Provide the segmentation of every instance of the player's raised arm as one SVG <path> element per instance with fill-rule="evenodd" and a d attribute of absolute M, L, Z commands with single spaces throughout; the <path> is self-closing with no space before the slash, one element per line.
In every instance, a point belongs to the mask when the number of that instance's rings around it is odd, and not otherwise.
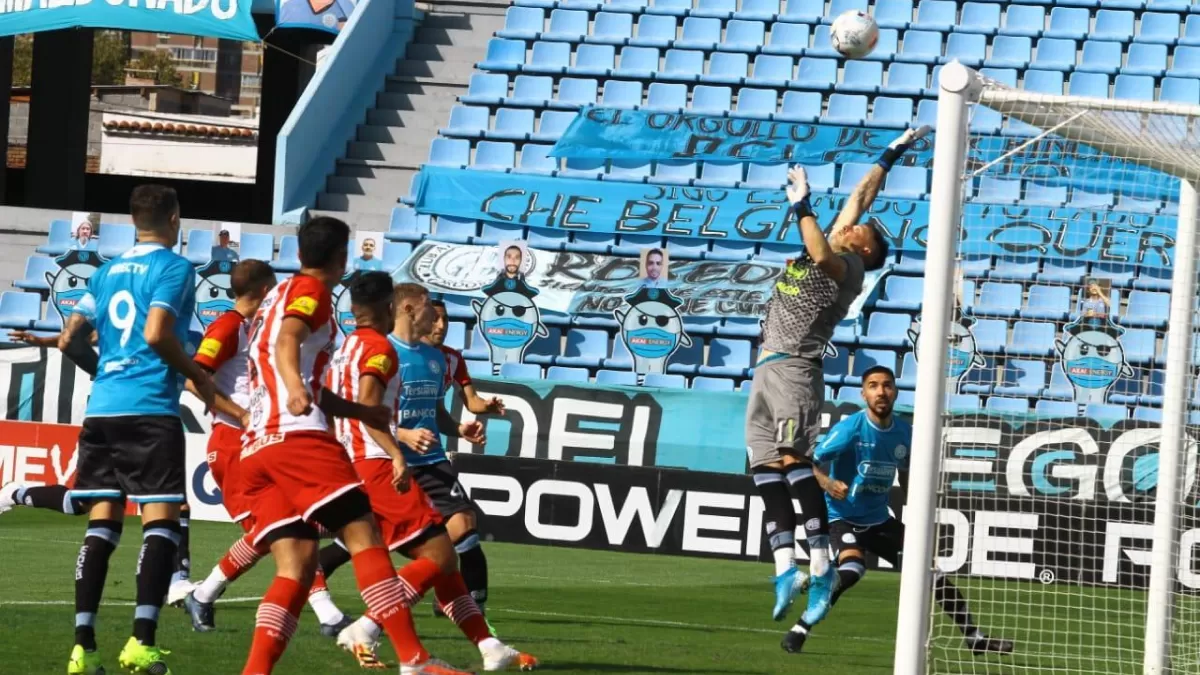
<path fill-rule="evenodd" d="M 910 149 L 916 141 L 926 136 L 930 130 L 929 125 L 907 130 L 887 147 L 876 163 L 860 181 L 846 201 L 834 224 L 834 230 L 857 224 L 873 203 L 882 187 L 887 174 L 895 163 Z"/>

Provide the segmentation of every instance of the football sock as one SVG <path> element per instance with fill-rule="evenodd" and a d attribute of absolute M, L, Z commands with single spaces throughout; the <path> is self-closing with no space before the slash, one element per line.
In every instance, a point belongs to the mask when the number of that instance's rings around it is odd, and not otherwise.
<path fill-rule="evenodd" d="M 198 602 L 209 603 L 214 602 L 224 591 L 227 585 L 237 579 L 269 553 L 269 549 L 256 549 L 249 535 L 245 535 L 234 543 L 204 581 L 200 583 L 192 593 Z"/>
<path fill-rule="evenodd" d="M 435 581 L 442 573 L 438 564 L 427 558 L 417 558 L 397 570 L 396 573 L 402 584 L 407 602 L 407 606 L 410 607 L 417 604 L 429 589 L 434 587 Z"/>
<path fill-rule="evenodd" d="M 804 527 L 810 555 L 810 569 L 813 575 L 824 575 L 830 564 L 828 551 L 829 541 L 828 515 L 824 492 L 815 477 L 811 467 L 805 466 L 789 470 L 786 475 L 787 480 L 795 490 L 804 520 Z"/>
<path fill-rule="evenodd" d="M 326 582 L 326 576 L 322 568 L 318 567 L 313 584 L 308 594 L 308 602 L 321 624 L 327 625 L 340 623 L 344 618 L 344 614 L 333 601 Z"/>
<path fill-rule="evenodd" d="M 866 570 L 864 560 L 858 556 L 848 556 L 842 560 L 838 566 L 839 583 L 831 598 L 831 604 L 836 603 L 839 597 L 857 583 L 865 574 Z"/>
<path fill-rule="evenodd" d="M 467 638 L 477 645 L 491 637 L 487 624 L 478 606 L 469 593 L 461 574 L 455 571 L 451 574 L 441 574 L 434 582 L 435 596 L 445 613 L 459 628 Z"/>
<path fill-rule="evenodd" d="M 783 472 L 778 469 L 762 467 L 753 470 L 753 478 L 764 504 L 764 528 L 775 562 L 775 571 L 777 577 L 795 567 L 795 541 L 796 515 L 790 491 Z"/>
<path fill-rule="evenodd" d="M 190 550 L 189 541 L 190 519 L 187 511 L 181 515 L 179 522 L 180 530 L 180 538 L 175 557 L 175 562 L 174 573 L 171 580 L 173 584 L 178 581 L 186 581 L 190 580 Z"/>
<path fill-rule="evenodd" d="M 968 603 L 957 587 L 939 573 L 934 577 L 934 598 L 943 611 L 951 618 L 962 633 L 967 637 L 979 631 L 969 610 Z"/>
<path fill-rule="evenodd" d="M 270 672 L 285 650 L 290 639 L 296 629 L 307 594 L 303 585 L 297 580 L 277 576 L 269 588 L 257 610 L 255 630 L 249 657 L 242 675 L 263 675 Z"/>
<path fill-rule="evenodd" d="M 383 626 L 392 642 L 396 653 L 403 664 L 422 664 L 429 659 L 429 655 L 418 639 L 406 599 L 402 581 L 390 564 L 389 554 L 383 546 L 365 549 L 352 557 L 357 583 L 363 598 L 375 621 Z"/>
<path fill-rule="evenodd" d="M 488 562 L 481 545 L 480 537 L 477 531 L 472 529 L 466 533 L 455 542 L 455 548 L 459 556 L 459 565 L 462 579 L 471 596 L 482 613 L 488 599 Z"/>
<path fill-rule="evenodd" d="M 56 511 L 69 515 L 79 515 L 87 511 L 86 504 L 70 498 L 70 491 L 67 487 L 60 485 L 34 486 L 21 488 L 14 496 L 17 504 L 29 507 Z"/>
<path fill-rule="evenodd" d="M 137 570 L 137 595 L 133 635 L 143 646 L 153 646 L 155 642 L 158 616 L 171 582 L 173 564 L 178 543 L 181 537 L 179 523 L 173 520 L 156 520 L 143 524 L 143 542 Z"/>
<path fill-rule="evenodd" d="M 120 541 L 123 526 L 121 522 L 110 520 L 90 520 L 76 564 L 75 579 L 76 616 L 75 621 L 75 642 L 86 650 L 94 651 L 96 647 L 94 625 L 106 579 L 110 557 Z"/>

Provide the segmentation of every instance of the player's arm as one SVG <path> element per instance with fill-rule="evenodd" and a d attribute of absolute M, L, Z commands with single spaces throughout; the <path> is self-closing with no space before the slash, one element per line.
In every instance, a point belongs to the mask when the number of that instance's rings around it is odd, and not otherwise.
<path fill-rule="evenodd" d="M 212 410 L 238 420 L 241 422 L 243 427 L 247 427 L 247 422 L 248 412 L 217 389 L 215 392 Z M 201 394 L 196 388 L 194 383 L 189 379 L 185 385 L 185 390 L 198 398 L 201 398 Z"/>
<path fill-rule="evenodd" d="M 844 419 L 832 427 L 813 453 L 814 464 L 826 463 L 835 459 L 853 448 L 857 438 L 857 427 L 852 416 Z"/>
<path fill-rule="evenodd" d="M 882 187 L 887 174 L 897 160 L 911 148 L 913 143 L 929 133 L 930 127 L 926 126 L 907 130 L 887 147 L 876 163 L 860 181 L 846 201 L 834 224 L 834 230 L 859 223 L 874 201 Z"/>
<path fill-rule="evenodd" d="M 322 387 L 318 394 L 317 406 L 328 416 L 361 421 L 370 428 L 389 430 L 392 414 L 387 406 L 366 406 L 354 401 L 345 399 L 326 387 Z"/>
<path fill-rule="evenodd" d="M 311 329 L 306 320 L 297 316 L 285 316 L 282 321 L 276 342 L 277 368 L 288 394 L 287 407 L 292 415 L 302 415 L 310 412 L 313 401 L 300 372 L 301 345 L 311 334 Z M 294 304 L 307 298 L 299 298 Z M 327 414 L 331 414 L 322 406 Z"/>
<path fill-rule="evenodd" d="M 439 432 L 447 436 L 455 436 L 460 437 L 475 445 L 485 445 L 486 441 L 483 424 L 477 420 L 461 425 L 445 408 L 439 401 L 436 421 Z"/>
<path fill-rule="evenodd" d="M 221 319 L 208 328 L 193 359 L 196 364 L 212 377 L 225 363 L 237 353 L 239 339 L 236 331 L 230 329 L 230 325 Z M 222 392 L 217 389 L 212 408 L 217 412 L 240 421 L 244 429 L 249 425 L 248 412 Z M 200 394 L 190 379 L 185 386 L 186 390 L 199 398 Z"/>
<path fill-rule="evenodd" d="M 189 262 L 180 258 L 164 270 L 157 280 L 153 289 L 143 331 L 143 338 L 148 346 L 172 368 L 193 382 L 195 391 L 208 410 L 214 405 L 215 388 L 207 372 L 198 366 L 187 353 L 174 331 L 176 318 L 191 308 L 185 306 L 194 301 L 192 294 L 194 289 L 194 272 Z"/>
<path fill-rule="evenodd" d="M 905 504 L 907 499 L 909 479 L 909 473 L 906 469 L 899 472 L 898 476 L 900 488 L 904 497 Z"/>
<path fill-rule="evenodd" d="M 844 500 L 848 493 L 848 487 L 844 482 L 833 479 L 818 465 L 814 464 L 812 468 L 814 476 L 822 490 L 823 490 L 836 500 Z"/>
<path fill-rule="evenodd" d="M 453 382 L 458 385 L 465 408 L 475 415 L 491 413 L 503 415 L 505 411 L 504 403 L 497 397 L 486 399 L 479 396 L 468 371 L 464 360 L 460 358 L 457 362 L 457 366 L 453 375 Z"/>

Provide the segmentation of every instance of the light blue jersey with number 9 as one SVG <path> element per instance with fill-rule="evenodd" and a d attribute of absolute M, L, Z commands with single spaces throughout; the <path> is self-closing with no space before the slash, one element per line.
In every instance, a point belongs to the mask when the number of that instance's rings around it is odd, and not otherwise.
<path fill-rule="evenodd" d="M 186 348 L 194 307 L 195 278 L 192 266 L 186 259 L 157 244 L 138 244 L 100 268 L 89 280 L 88 294 L 76 308 L 97 328 L 99 363 L 85 417 L 179 415 L 179 399 L 183 378 L 145 342 L 144 333 L 147 315 L 152 307 L 159 307 L 174 315 L 174 334 Z"/>

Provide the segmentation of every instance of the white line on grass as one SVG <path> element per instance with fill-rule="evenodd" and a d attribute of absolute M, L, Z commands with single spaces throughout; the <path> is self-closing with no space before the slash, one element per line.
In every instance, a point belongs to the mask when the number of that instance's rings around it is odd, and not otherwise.
<path fill-rule="evenodd" d="M 74 606 L 75 600 L 0 600 L 0 606 Z M 262 596 L 249 596 L 245 597 L 220 598 L 215 602 L 219 603 L 235 603 L 258 602 L 262 600 Z M 116 607 L 135 607 L 137 602 L 126 601 L 103 602 L 101 606 Z"/>

